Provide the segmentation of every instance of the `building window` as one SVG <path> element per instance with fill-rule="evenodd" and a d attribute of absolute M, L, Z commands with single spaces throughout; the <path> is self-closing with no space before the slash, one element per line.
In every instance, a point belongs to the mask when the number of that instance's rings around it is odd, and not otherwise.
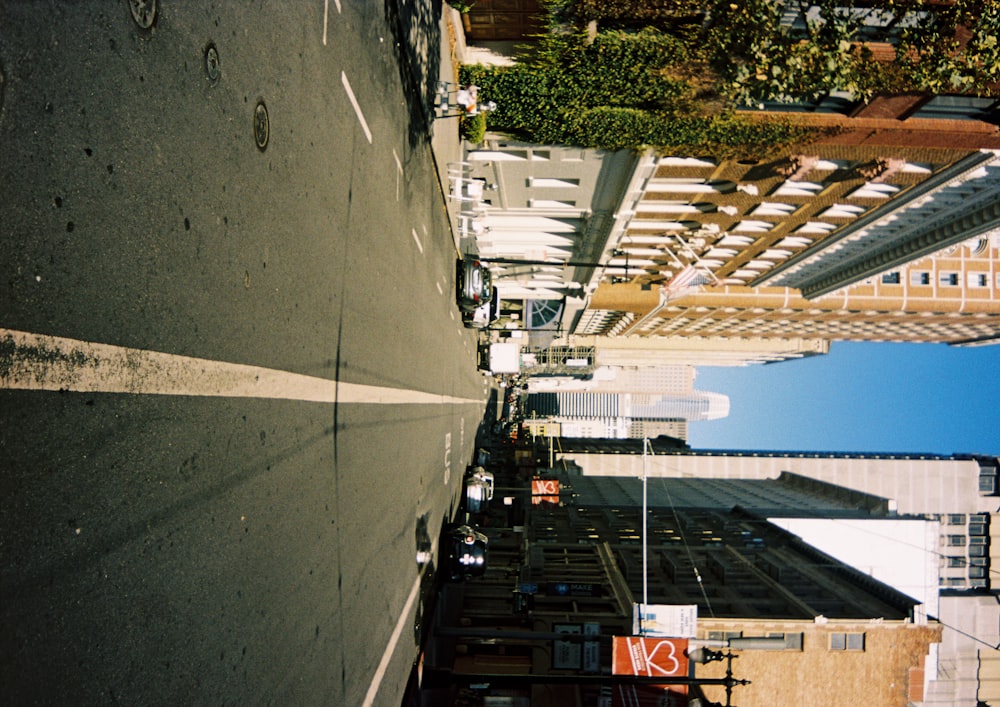
<path fill-rule="evenodd" d="M 900 187 L 894 185 L 879 183 L 866 183 L 864 186 L 860 187 L 848 195 L 848 198 L 864 198 L 883 199 L 888 198 L 900 191 Z"/>
<path fill-rule="evenodd" d="M 784 216 L 792 214 L 798 208 L 796 205 L 777 202 L 761 202 L 751 213 L 755 216 Z"/>
<path fill-rule="evenodd" d="M 959 276 L 957 272 L 942 272 L 939 277 L 941 286 L 958 286 L 959 282 Z"/>
<path fill-rule="evenodd" d="M 967 274 L 967 280 L 969 287 L 976 288 L 983 288 L 988 287 L 988 277 L 987 273 L 971 272 Z"/>
<path fill-rule="evenodd" d="M 965 556 L 947 556 L 947 566 L 950 568 L 965 568 L 967 563 Z"/>
<path fill-rule="evenodd" d="M 830 650 L 857 651 L 864 651 L 865 645 L 865 633 L 829 633 L 830 640 L 829 644 Z"/>
<path fill-rule="evenodd" d="M 946 539 L 947 545 L 951 547 L 964 547 L 966 544 L 966 535 L 959 535 L 948 535 Z"/>
<path fill-rule="evenodd" d="M 936 96 L 918 108 L 912 117 L 921 118 L 976 120 L 987 122 L 994 122 L 1000 114 L 1000 101 L 991 97 L 957 96 Z"/>
<path fill-rule="evenodd" d="M 948 525 L 959 525 L 964 526 L 967 521 L 966 514 L 948 514 L 947 519 Z"/>
<path fill-rule="evenodd" d="M 896 285 L 901 284 L 901 276 L 900 272 L 896 271 L 895 272 L 883 273 L 881 279 L 882 284 L 892 284 Z"/>
<path fill-rule="evenodd" d="M 575 188 L 579 186 L 580 180 L 575 178 L 538 178 L 528 177 L 528 187 L 545 188 Z"/>
<path fill-rule="evenodd" d="M 779 649 L 801 651 L 803 643 L 803 635 L 800 631 L 799 633 L 768 633 L 767 638 L 782 638 L 784 641 L 784 646 Z"/>
<path fill-rule="evenodd" d="M 824 185 L 820 183 L 805 182 L 799 181 L 786 181 L 773 193 L 777 196 L 804 196 L 809 197 L 814 196 L 819 193 L 824 189 Z"/>
<path fill-rule="evenodd" d="M 742 632 L 738 631 L 733 632 L 713 631 L 708 631 L 708 640 L 718 641 L 725 640 L 729 640 L 742 637 Z"/>
<path fill-rule="evenodd" d="M 837 229 L 836 225 L 823 222 L 809 221 L 796 229 L 794 233 L 805 234 L 827 234 Z"/>
<path fill-rule="evenodd" d="M 731 229 L 732 231 L 747 232 L 767 232 L 774 228 L 775 224 L 766 221 L 758 220 L 741 220 Z"/>
<path fill-rule="evenodd" d="M 835 204 L 819 215 L 823 218 L 854 218 L 865 212 L 865 208 L 856 205 L 846 204 Z"/>
<path fill-rule="evenodd" d="M 535 199 L 529 199 L 528 203 L 529 208 L 542 209 L 570 209 L 575 208 L 576 202 L 571 200 L 557 200 Z"/>
<path fill-rule="evenodd" d="M 930 285 L 930 273 L 925 271 L 911 271 L 909 279 L 911 285 Z"/>

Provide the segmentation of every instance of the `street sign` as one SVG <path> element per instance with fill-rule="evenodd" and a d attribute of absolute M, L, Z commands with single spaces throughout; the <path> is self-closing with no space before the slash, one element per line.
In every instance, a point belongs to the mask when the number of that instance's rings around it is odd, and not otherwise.
<path fill-rule="evenodd" d="M 650 637 L 683 637 L 692 638 L 696 637 L 697 621 L 697 605 L 649 605 L 633 604 L 633 634 Z"/>
<path fill-rule="evenodd" d="M 601 668 L 600 661 L 600 624 L 595 622 L 588 622 L 584 624 L 584 635 L 588 637 L 593 637 L 594 640 L 588 640 L 583 642 L 583 671 L 586 673 L 599 673 Z"/>
<path fill-rule="evenodd" d="M 580 670 L 582 661 L 582 646 L 580 642 L 555 640 L 552 654 L 553 668 L 563 670 Z M 554 632 L 567 634 L 578 635 L 582 634 L 582 626 L 578 624 L 553 624 Z"/>
<path fill-rule="evenodd" d="M 534 478 L 532 481 L 532 503 L 536 505 L 544 502 L 558 504 L 559 502 L 559 490 L 560 486 L 558 480 Z"/>

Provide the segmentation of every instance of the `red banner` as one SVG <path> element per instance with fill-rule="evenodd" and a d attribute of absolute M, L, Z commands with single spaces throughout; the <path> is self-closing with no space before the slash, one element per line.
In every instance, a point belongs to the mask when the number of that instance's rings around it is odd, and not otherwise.
<path fill-rule="evenodd" d="M 637 675 L 654 677 L 665 676 L 688 676 L 688 659 L 685 652 L 688 646 L 688 638 L 620 637 L 616 635 L 613 639 L 612 662 L 612 673 L 618 675 Z"/>
<path fill-rule="evenodd" d="M 612 673 L 616 675 L 631 675 L 667 678 L 663 685 L 621 685 L 614 687 L 612 707 L 672 707 L 676 705 L 687 705 L 687 685 L 669 685 L 670 676 L 688 676 L 689 662 L 686 654 L 688 638 L 621 637 L 614 636 L 612 650 Z"/>
<path fill-rule="evenodd" d="M 532 503 L 536 505 L 543 503 L 550 503 L 558 505 L 559 501 L 559 493 L 560 485 L 558 480 L 534 478 L 532 481 Z"/>

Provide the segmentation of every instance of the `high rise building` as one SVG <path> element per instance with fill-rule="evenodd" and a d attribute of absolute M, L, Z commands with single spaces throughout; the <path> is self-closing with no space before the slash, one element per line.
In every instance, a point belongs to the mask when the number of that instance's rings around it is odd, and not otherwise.
<path fill-rule="evenodd" d="M 478 241 L 484 253 L 551 260 L 552 266 L 497 266 L 507 281 L 529 276 L 561 324 L 560 345 L 592 345 L 600 365 L 647 363 L 743 364 L 823 353 L 831 340 L 946 342 L 955 346 L 997 342 L 1000 331 L 1000 103 L 995 98 L 895 96 L 874 99 L 869 105 L 839 101 L 813 105 L 769 105 L 758 117 L 796 120 L 824 131 L 809 143 L 748 159 L 709 154 L 696 156 L 642 154 L 630 162 L 616 154 L 526 145 L 492 137 L 467 155 L 473 177 L 499 187 L 479 218 L 490 230 Z M 517 184 L 518 199 L 504 198 L 503 190 Z M 594 178 L 594 163 L 607 159 L 607 169 Z M 517 243 L 501 241 L 497 233 L 524 238 Z M 589 181 L 573 175 L 589 164 Z"/>
<path fill-rule="evenodd" d="M 729 414 L 729 396 L 715 393 L 692 390 L 686 393 L 621 393 L 575 392 L 539 393 L 529 394 L 526 409 L 529 416 L 546 418 L 561 425 L 563 434 L 575 437 L 608 437 L 613 438 L 650 436 L 649 432 L 686 437 L 686 425 L 672 424 L 693 421 L 719 419 Z"/>
<path fill-rule="evenodd" d="M 430 633 L 437 639 L 424 667 L 478 682 L 488 673 L 491 693 L 537 706 L 598 704 L 609 694 L 601 683 L 610 665 L 612 636 L 633 635 L 637 603 L 644 606 L 643 614 L 695 609 L 697 617 L 673 624 L 667 633 L 685 636 L 695 645 L 732 648 L 736 653 L 735 676 L 752 682 L 733 691 L 733 703 L 750 707 L 790 704 L 819 707 L 835 704 L 921 705 L 975 704 L 976 695 L 989 696 L 988 678 L 997 631 L 995 595 L 978 590 L 949 590 L 955 607 L 939 606 L 942 619 L 926 608 L 937 590 L 937 563 L 912 562 L 913 555 L 937 557 L 942 518 L 900 513 L 894 500 L 788 472 L 760 478 L 701 478 L 688 462 L 703 455 L 655 441 L 647 458 L 671 470 L 644 483 L 635 475 L 595 476 L 602 456 L 642 462 L 640 440 L 561 440 L 562 453 L 553 470 L 538 470 L 551 495 L 545 500 L 524 496 L 494 510 L 484 525 L 491 537 L 491 560 L 484 578 L 445 589 L 447 612 L 439 612 Z M 907 563 L 919 566 L 905 573 L 905 591 L 876 576 L 871 563 L 853 566 L 782 524 L 828 518 L 843 524 L 882 524 L 867 530 L 867 547 L 898 542 L 893 562 L 899 576 Z M 912 478 L 957 476 L 956 489 L 979 476 L 996 482 L 996 460 L 910 458 L 933 466 L 911 468 Z M 721 679 L 719 663 L 696 667 L 696 678 Z M 717 702 L 726 701 L 721 688 L 705 685 L 690 688 Z M 818 464 L 841 465 L 866 460 L 819 455 Z M 979 507 L 968 496 L 952 506 Z M 498 480 L 517 471 L 498 468 Z M 909 459 L 899 457 L 881 461 L 902 464 Z M 788 465 L 797 455 L 779 456 Z"/>
<path fill-rule="evenodd" d="M 1000 562 L 1000 525 L 997 520 L 998 458 L 967 455 L 858 455 L 854 454 L 674 451 L 643 457 L 637 454 L 602 454 L 593 442 L 578 451 L 564 442 L 561 464 L 599 481 L 603 504 L 635 506 L 638 502 L 639 479 L 645 473 L 654 498 L 673 506 L 705 508 L 740 507 L 780 525 L 831 556 L 841 556 L 843 539 L 858 532 L 865 542 L 852 544 L 852 565 L 896 587 L 906 570 L 920 564 L 928 574 L 921 613 L 940 620 L 944 628 L 941 645 L 933 651 L 923 703 L 930 705 L 991 703 L 1000 700 L 1000 689 L 994 676 L 1000 673 L 1000 662 L 994 646 L 1000 645 L 1000 615 L 995 578 Z M 876 550 L 888 543 L 898 559 L 915 550 L 918 559 L 880 571 Z M 909 578 L 899 590 L 916 595 L 918 579 Z M 893 537 L 899 529 L 886 523 L 912 522 L 903 536 Z M 611 477 L 623 480 L 613 493 L 605 487 Z M 865 518 L 876 526 L 854 525 Z"/>

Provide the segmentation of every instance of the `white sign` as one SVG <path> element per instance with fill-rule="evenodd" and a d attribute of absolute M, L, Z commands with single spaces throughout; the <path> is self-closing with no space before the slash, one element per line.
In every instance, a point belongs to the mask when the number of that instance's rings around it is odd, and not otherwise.
<path fill-rule="evenodd" d="M 692 638 L 696 637 L 697 621 L 697 605 L 647 605 L 633 604 L 633 635 L 640 636 L 663 637 L 683 637 Z"/>
<path fill-rule="evenodd" d="M 600 673 L 600 645 L 599 641 L 601 628 L 599 623 L 588 622 L 584 624 L 584 635 L 596 639 L 583 642 L 583 671 L 587 673 Z"/>
<path fill-rule="evenodd" d="M 581 642 L 555 640 L 554 643 L 552 664 L 554 669 L 577 670 L 581 669 L 582 647 Z M 555 624 L 553 628 L 556 633 L 578 635 L 582 634 L 582 626 L 578 624 Z"/>

